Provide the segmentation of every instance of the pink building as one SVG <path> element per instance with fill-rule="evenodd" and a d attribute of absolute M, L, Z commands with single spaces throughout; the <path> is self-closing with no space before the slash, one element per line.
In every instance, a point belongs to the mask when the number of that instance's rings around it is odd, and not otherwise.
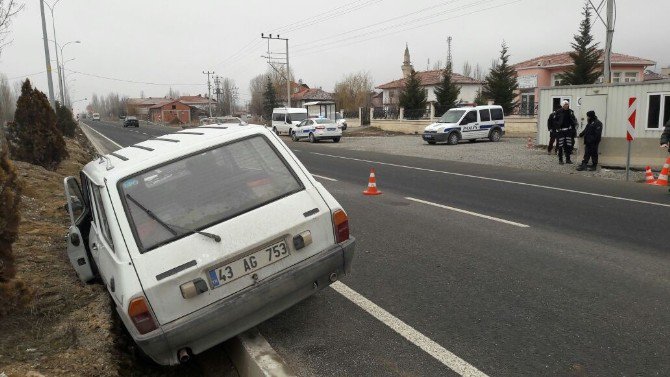
<path fill-rule="evenodd" d="M 513 65 L 517 72 L 517 78 L 519 86 L 519 95 L 517 99 L 520 106 L 520 113 L 524 115 L 535 115 L 538 101 L 539 88 L 544 87 L 558 86 L 561 82 L 560 76 L 573 62 L 569 52 L 541 56 Z M 655 61 L 617 53 L 612 53 L 612 82 L 617 83 L 644 81 L 645 69 L 656 64 Z"/>

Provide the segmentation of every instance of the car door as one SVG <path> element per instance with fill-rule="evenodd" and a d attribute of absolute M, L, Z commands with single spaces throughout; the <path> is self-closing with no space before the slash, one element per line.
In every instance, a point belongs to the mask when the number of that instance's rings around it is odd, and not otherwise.
<path fill-rule="evenodd" d="M 307 120 L 303 120 L 297 125 L 293 131 L 295 138 L 299 138 L 304 137 L 301 132 L 304 128 L 306 124 Z"/>
<path fill-rule="evenodd" d="M 488 137 L 490 131 L 494 124 L 491 118 L 491 114 L 489 108 L 479 109 L 479 122 L 480 130 L 478 134 L 478 138 L 483 138 Z"/>
<path fill-rule="evenodd" d="M 70 226 L 66 237 L 68 258 L 79 278 L 83 282 L 88 282 L 94 279 L 95 275 L 95 269 L 92 264 L 87 250 L 86 241 L 82 234 L 87 231 L 90 226 L 90 217 L 91 211 L 87 201 L 76 178 L 71 176 L 64 179 L 64 186 L 67 203 L 67 207 L 70 219 Z"/>
<path fill-rule="evenodd" d="M 114 246 L 109 228 L 109 222 L 102 198 L 104 187 L 100 187 L 90 181 L 89 186 L 89 195 L 92 211 L 93 220 L 89 236 L 89 248 L 96 264 L 103 282 L 113 291 L 112 277 L 114 276 L 114 265 L 112 255 L 114 252 Z"/>
<path fill-rule="evenodd" d="M 463 118 L 460 123 L 461 129 L 462 139 L 475 139 L 479 137 L 478 134 L 480 131 L 480 127 L 479 127 L 477 110 L 469 110 Z"/>

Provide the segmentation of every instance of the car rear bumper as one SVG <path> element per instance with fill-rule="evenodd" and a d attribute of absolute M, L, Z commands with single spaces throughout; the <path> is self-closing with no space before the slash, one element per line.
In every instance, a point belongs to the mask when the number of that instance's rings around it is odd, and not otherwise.
<path fill-rule="evenodd" d="M 334 281 L 331 276 L 337 279 L 341 276 L 350 272 L 355 249 L 355 238 L 333 246 L 287 269 L 268 279 L 219 301 L 194 313 L 164 325 L 150 337 L 133 335 L 140 348 L 157 363 L 165 365 L 178 365 L 177 351 L 184 348 L 189 348 L 193 354 L 198 354 L 280 313 L 329 285 Z"/>
<path fill-rule="evenodd" d="M 333 131 L 325 131 L 327 132 L 314 133 L 315 138 L 318 139 L 331 139 L 337 137 L 341 137 L 342 133 L 341 132 Z"/>
<path fill-rule="evenodd" d="M 428 141 L 442 142 L 446 142 L 448 138 L 449 133 L 423 133 L 422 136 L 423 140 Z"/>

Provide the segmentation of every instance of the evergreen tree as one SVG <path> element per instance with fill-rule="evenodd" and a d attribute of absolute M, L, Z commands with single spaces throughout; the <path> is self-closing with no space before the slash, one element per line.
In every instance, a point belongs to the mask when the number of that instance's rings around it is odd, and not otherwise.
<path fill-rule="evenodd" d="M 482 90 L 481 88 L 477 90 L 476 95 L 474 99 L 474 103 L 478 106 L 486 105 L 487 103 L 487 101 L 483 94 Z"/>
<path fill-rule="evenodd" d="M 67 106 L 63 106 L 58 102 L 56 102 L 56 107 L 57 127 L 63 135 L 71 138 L 74 137 L 77 123 L 74 119 L 73 114 Z"/>
<path fill-rule="evenodd" d="M 421 81 L 416 71 L 412 70 L 411 74 L 405 81 L 405 85 L 400 94 L 399 103 L 401 107 L 403 107 L 408 118 L 420 118 L 425 110 L 427 99 L 427 90 L 421 86 Z"/>
<path fill-rule="evenodd" d="M 448 63 L 442 74 L 442 80 L 439 86 L 435 88 L 436 103 L 435 106 L 436 115 L 440 116 L 450 109 L 454 107 L 460 93 L 461 88 L 452 82 L 452 68 L 451 63 Z"/>
<path fill-rule="evenodd" d="M 505 114 L 510 114 L 517 105 L 515 92 L 518 88 L 516 70 L 508 64 L 509 59 L 508 48 L 505 42 L 503 42 L 499 62 L 497 60 L 486 77 L 483 89 L 483 94 L 485 98 L 493 100 L 494 104 L 502 106 Z"/>
<path fill-rule="evenodd" d="M 14 120 L 8 127 L 8 139 L 10 143 L 10 153 L 14 159 L 41 166 L 48 169 L 55 170 L 59 163 L 68 156 L 63 136 L 56 124 L 56 115 L 51 107 L 45 94 L 36 89 L 32 88 L 30 81 L 26 80 L 22 85 L 21 94 L 18 99 Z"/>
<path fill-rule="evenodd" d="M 570 55 L 574 64 L 567 69 L 565 73 L 559 76 L 562 81 L 561 85 L 576 85 L 595 84 L 601 75 L 600 62 L 601 53 L 598 49 L 598 43 L 593 43 L 593 37 L 591 33 L 591 13 L 588 0 L 584 7 L 583 13 L 584 17 L 580 25 L 579 34 L 574 35 L 574 42 L 571 44 L 574 50 Z"/>
<path fill-rule="evenodd" d="M 263 108 L 264 112 L 263 115 L 265 119 L 270 120 L 272 116 L 273 109 L 278 106 L 277 93 L 269 75 L 267 78 L 266 86 L 265 90 L 263 94 Z"/>

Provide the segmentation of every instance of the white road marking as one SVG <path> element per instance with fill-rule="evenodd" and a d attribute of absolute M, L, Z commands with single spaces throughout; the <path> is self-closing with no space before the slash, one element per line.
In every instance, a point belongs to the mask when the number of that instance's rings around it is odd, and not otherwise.
<path fill-rule="evenodd" d="M 142 132 L 143 135 L 149 136 L 149 134 Z"/>
<path fill-rule="evenodd" d="M 301 152 L 301 150 L 295 149 L 291 150 L 294 152 Z"/>
<path fill-rule="evenodd" d="M 461 376 L 486 377 L 485 374 L 467 362 L 424 335 L 412 327 L 366 298 L 341 282 L 337 281 L 331 285 L 333 289 L 400 335 Z"/>
<path fill-rule="evenodd" d="M 508 180 L 495 178 L 472 175 L 438 170 L 403 165 L 348 157 L 313 152 L 309 152 L 312 154 L 335 158 L 376 164 L 396 167 L 449 175 L 478 179 L 518 185 L 545 189 L 566 192 L 618 200 L 651 205 L 670 208 L 670 204 L 660 203 L 628 198 L 621 197 L 575 190 L 556 187 Z"/>
<path fill-rule="evenodd" d="M 314 177 L 326 180 L 335 182 L 339 180 L 327 177 L 314 174 L 311 175 L 314 176 Z"/>
<path fill-rule="evenodd" d="M 123 146 L 109 138 L 104 135 L 98 131 L 94 129 L 88 125 L 82 122 L 81 123 L 83 124 L 91 130 L 99 135 L 110 142 L 116 146 L 117 146 L 120 148 L 124 148 Z"/>
<path fill-rule="evenodd" d="M 436 203 L 431 202 L 409 197 L 406 197 L 408 200 L 449 210 L 478 217 L 511 225 L 523 228 L 529 228 L 530 226 L 528 225 L 511 221 L 474 212 L 469 211 Z"/>

